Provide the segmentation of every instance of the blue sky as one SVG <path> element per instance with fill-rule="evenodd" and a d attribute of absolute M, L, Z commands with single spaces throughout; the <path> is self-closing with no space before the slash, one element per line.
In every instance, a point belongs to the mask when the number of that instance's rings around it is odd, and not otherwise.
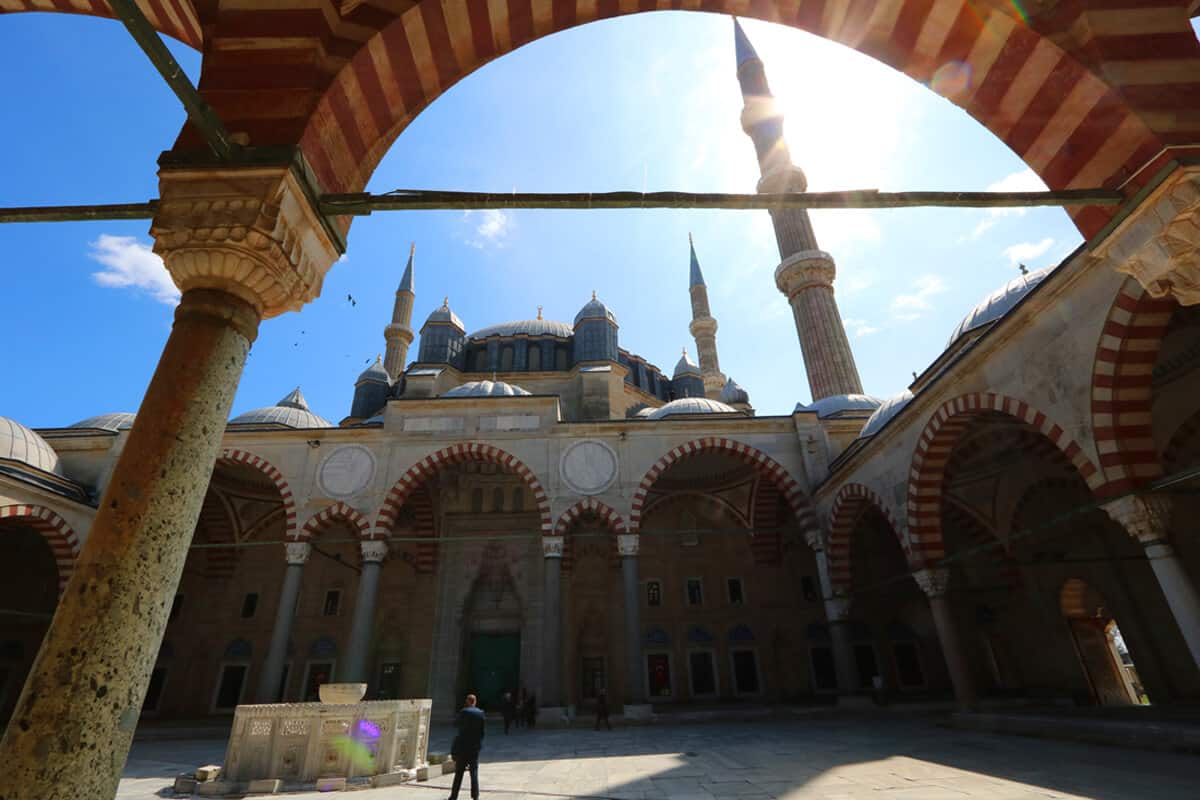
<path fill-rule="evenodd" d="M 233 413 L 272 404 L 299 383 L 315 411 L 335 421 L 348 413 L 355 377 L 384 347 L 382 336 L 410 240 L 417 243 L 415 328 L 446 295 L 469 329 L 537 315 L 570 321 L 594 290 L 617 313 L 621 345 L 669 371 L 688 345 L 687 234 L 692 231 L 709 288 L 723 370 L 744 385 L 760 414 L 784 414 L 810 396 L 790 309 L 772 281 L 778 257 L 766 212 L 628 211 L 415 212 L 378 214 L 353 223 L 348 254 L 327 276 L 323 296 L 300 312 L 264 322 L 244 375 Z M 662 12 L 594 23 L 535 42 L 481 69 L 452 88 L 405 131 L 382 162 L 368 189 L 426 188 L 535 191 L 634 190 L 753 191 L 758 172 L 751 144 L 741 131 L 730 20 L 710 13 Z M 174 299 L 149 246 L 146 221 L 1 226 L 6 288 L 0 335 L 9 379 L 0 384 L 0 413 L 34 427 L 65 425 L 96 413 L 136 409 L 169 330 Z M 3 205 L 136 201 L 156 196 L 155 159 L 172 142 L 184 118 L 177 102 L 118 23 L 64 15 L 18 14 L 0 17 L 0 74 L 29 76 L 6 84 L 6 124 L 0 128 Z M 886 396 L 901 390 L 939 353 L 960 317 L 989 292 L 1018 274 L 1018 261 L 1034 268 L 1057 262 L 1081 241 L 1065 213 L 1057 208 L 1012 212 L 926 209 L 814 213 L 818 240 L 838 260 L 837 296 L 867 393 Z M 935 93 L 867 57 L 789 28 L 746 21 L 787 119 L 785 128 L 795 159 L 808 173 L 811 188 L 943 189 L 1041 188 L 1024 164 L 984 128 Z M 173 42 L 171 47 L 194 79 L 200 56 Z"/>

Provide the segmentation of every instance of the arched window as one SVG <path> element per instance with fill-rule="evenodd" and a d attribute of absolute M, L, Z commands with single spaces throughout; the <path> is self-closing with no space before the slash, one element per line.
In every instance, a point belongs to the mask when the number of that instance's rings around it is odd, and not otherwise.
<path fill-rule="evenodd" d="M 542 369 L 541 358 L 541 350 L 540 343 L 535 341 L 530 343 L 528 355 L 528 367 L 529 371 L 539 371 Z"/>
<path fill-rule="evenodd" d="M 493 490 L 493 499 L 492 501 L 493 511 L 498 512 L 503 511 L 504 501 L 504 490 L 498 487 Z"/>
<path fill-rule="evenodd" d="M 522 487 L 517 487 L 513 492 L 513 506 L 512 510 L 515 512 L 520 512 L 524 511 L 524 504 L 525 492 Z"/>
<path fill-rule="evenodd" d="M 474 362 L 474 371 L 479 372 L 484 372 L 487 368 L 487 356 L 486 351 L 483 347 L 476 351 Z"/>
<path fill-rule="evenodd" d="M 555 369 L 559 371 L 564 371 L 567 369 L 568 359 L 568 352 L 566 347 L 560 346 L 555 349 Z"/>
<path fill-rule="evenodd" d="M 501 352 L 500 365 L 500 371 L 511 371 L 513 366 L 514 354 L 514 349 L 512 345 L 508 345 L 503 348 Z"/>

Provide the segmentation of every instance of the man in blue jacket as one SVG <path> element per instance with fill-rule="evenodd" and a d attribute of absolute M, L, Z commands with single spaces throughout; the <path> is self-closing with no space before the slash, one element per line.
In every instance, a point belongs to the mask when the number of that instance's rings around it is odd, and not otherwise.
<path fill-rule="evenodd" d="M 457 800 L 464 772 L 469 766 L 471 781 L 471 800 L 479 800 L 478 773 L 478 758 L 485 732 L 485 716 L 483 711 L 477 707 L 477 698 L 473 693 L 466 696 L 466 705 L 458 712 L 455 722 L 457 733 L 453 741 L 451 751 L 455 766 L 455 775 L 449 800 Z"/>

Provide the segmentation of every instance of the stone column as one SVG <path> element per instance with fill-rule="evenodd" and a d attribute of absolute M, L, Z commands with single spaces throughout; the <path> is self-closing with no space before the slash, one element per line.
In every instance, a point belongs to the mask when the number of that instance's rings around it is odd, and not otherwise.
<path fill-rule="evenodd" d="M 93 525 L 0 744 L 0 796 L 10 800 L 76 797 L 112 798 L 115 794 L 248 351 L 261 319 L 299 307 L 317 295 L 323 275 L 338 254 L 330 234 L 311 206 L 298 168 L 284 167 L 165 169 L 160 173 L 160 198 L 151 234 L 182 296 L 171 332 L 128 439 L 100 501 Z"/>
<path fill-rule="evenodd" d="M 1194 663 L 1200 668 L 1200 595 L 1167 537 L 1171 512 L 1172 500 L 1168 495 L 1143 495 L 1120 498 L 1105 505 L 1105 511 L 1141 544 L 1174 618 L 1187 645 Z"/>
<path fill-rule="evenodd" d="M 311 547 L 307 542 L 290 542 L 285 545 L 287 566 L 267 655 L 260 675 L 255 697 L 258 703 L 275 703 L 280 701 L 280 684 L 297 601 L 300 589 L 303 566 L 310 555 Z"/>
<path fill-rule="evenodd" d="M 949 571 L 943 568 L 921 569 L 914 573 L 914 578 L 929 600 L 931 611 L 958 705 L 963 711 L 974 707 L 977 697 L 972 675 L 947 598 Z"/>
<path fill-rule="evenodd" d="M 638 568 L 639 536 L 635 534 L 618 535 L 618 548 L 621 560 L 623 584 L 626 664 L 626 704 L 637 706 L 645 703 L 645 695 L 642 664 L 640 609 L 640 590 Z"/>
<path fill-rule="evenodd" d="M 561 679 L 562 662 L 561 635 L 561 567 L 564 541 L 562 536 L 544 536 L 542 540 L 544 561 L 544 579 L 543 602 L 544 613 L 543 630 L 543 672 L 541 705 L 551 707 L 562 706 Z"/>
<path fill-rule="evenodd" d="M 363 564 L 359 582 L 347 653 L 340 670 L 342 682 L 369 682 L 367 671 L 367 661 L 375 610 L 375 606 L 382 564 L 388 553 L 388 543 L 384 541 L 363 541 L 361 545 Z"/>
<path fill-rule="evenodd" d="M 823 602 L 825 608 L 830 635 L 840 695 L 847 696 L 855 694 L 859 688 L 858 672 L 853 650 L 853 643 L 850 638 L 849 617 L 851 602 L 848 597 L 826 597 Z"/>

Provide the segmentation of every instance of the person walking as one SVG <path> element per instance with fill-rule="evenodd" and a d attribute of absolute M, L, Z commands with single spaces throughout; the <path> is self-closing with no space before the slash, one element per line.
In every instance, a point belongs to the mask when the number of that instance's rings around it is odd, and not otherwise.
<path fill-rule="evenodd" d="M 514 707 L 515 723 L 518 729 L 524 727 L 525 723 L 525 710 L 527 699 L 527 691 L 525 687 L 521 687 L 516 699 Z"/>
<path fill-rule="evenodd" d="M 596 718 L 594 730 L 599 730 L 602 722 L 610 732 L 612 730 L 609 718 L 609 710 L 606 691 L 602 690 L 598 693 L 596 709 Z"/>
<path fill-rule="evenodd" d="M 457 800 L 464 773 L 469 768 L 471 785 L 470 790 L 472 800 L 479 800 L 478 771 L 478 760 L 485 732 L 485 716 L 483 711 L 477 707 L 477 697 L 473 694 L 468 694 L 465 699 L 465 705 L 458 713 L 455 720 L 455 725 L 457 732 L 452 744 L 451 752 L 455 765 L 455 774 L 449 800 Z"/>
<path fill-rule="evenodd" d="M 507 736 L 516 714 L 516 708 L 512 693 L 506 691 L 503 696 L 502 703 L 502 712 L 504 727 L 504 732 Z"/>
<path fill-rule="evenodd" d="M 526 701 L 525 708 L 526 724 L 528 728 L 533 729 L 536 725 L 538 711 L 536 693 L 530 692 Z"/>

